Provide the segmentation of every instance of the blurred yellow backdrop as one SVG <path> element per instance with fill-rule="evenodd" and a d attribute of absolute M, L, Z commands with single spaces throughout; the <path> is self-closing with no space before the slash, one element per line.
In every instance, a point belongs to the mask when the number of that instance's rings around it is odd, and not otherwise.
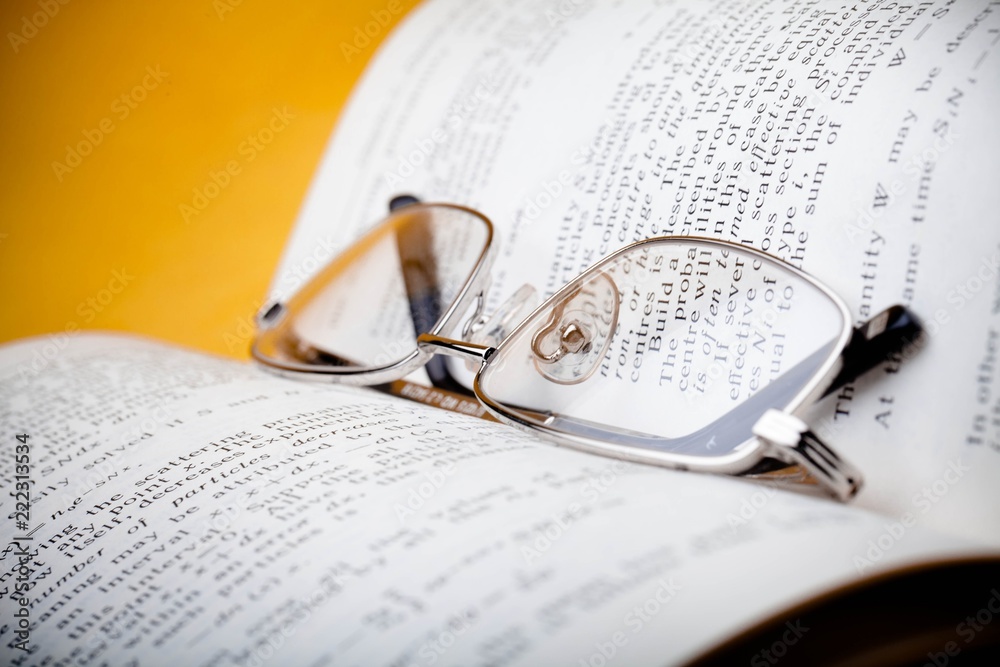
<path fill-rule="evenodd" d="M 252 0 L 196 0 L 150 3 L 115 0 L 5 0 L 0 9 L 0 84 L 0 282 L 4 299 L 0 341 L 76 328 L 131 331 L 230 356 L 247 357 L 246 325 L 262 298 L 319 159 L 349 92 L 378 43 L 418 0 L 352 0 L 282 3 Z M 366 28 L 376 36 L 367 47 L 357 35 Z"/>

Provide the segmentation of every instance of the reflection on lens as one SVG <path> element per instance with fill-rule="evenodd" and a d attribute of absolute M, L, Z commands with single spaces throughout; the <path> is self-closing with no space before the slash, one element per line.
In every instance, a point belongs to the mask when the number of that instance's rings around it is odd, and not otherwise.
<path fill-rule="evenodd" d="M 457 207 L 438 205 L 412 205 L 398 210 L 386 221 L 322 271 L 287 304 L 289 314 L 278 330 L 267 332 L 258 343 L 256 354 L 276 361 L 360 369 L 389 367 L 415 353 L 417 335 L 432 331 L 448 311 L 478 265 L 488 245 L 490 234 L 488 222 L 473 212 Z"/>
<path fill-rule="evenodd" d="M 752 425 L 768 408 L 786 408 L 836 352 L 845 324 L 839 305 L 810 280 L 781 263 L 731 245 L 674 238 L 653 240 L 618 253 L 571 283 L 540 308 L 502 344 L 480 376 L 479 389 L 491 406 L 520 420 L 572 435 L 660 451 L 708 456 L 726 455 L 751 438 Z"/>

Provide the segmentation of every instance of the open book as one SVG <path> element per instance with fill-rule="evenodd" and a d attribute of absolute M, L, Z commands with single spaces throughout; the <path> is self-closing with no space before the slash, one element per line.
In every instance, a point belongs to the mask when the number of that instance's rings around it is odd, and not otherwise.
<path fill-rule="evenodd" d="M 760 481 L 658 469 L 562 449 L 478 416 L 474 403 L 411 384 L 398 391 L 432 406 L 370 390 L 291 381 L 250 366 L 125 336 L 82 334 L 17 342 L 0 348 L 0 421 L 5 449 L 0 601 L 0 661 L 5 664 L 672 665 L 704 656 L 764 664 L 893 655 L 940 665 L 996 641 L 1000 545 L 1000 402 L 996 358 L 1000 323 L 996 108 L 999 20 L 994 3 L 790 3 L 574 1 L 538 4 L 431 0 L 416 10 L 383 46 L 358 88 L 331 142 L 275 280 L 272 298 L 286 299 L 321 263 L 384 213 L 387 199 L 401 192 L 475 207 L 493 219 L 501 243 L 487 310 L 526 282 L 549 294 L 610 250 L 660 233 L 711 236 L 752 245 L 811 272 L 839 292 L 860 320 L 897 301 L 923 317 L 928 336 L 915 353 L 894 359 L 814 407 L 811 424 L 865 474 L 866 486 L 850 505 Z"/>

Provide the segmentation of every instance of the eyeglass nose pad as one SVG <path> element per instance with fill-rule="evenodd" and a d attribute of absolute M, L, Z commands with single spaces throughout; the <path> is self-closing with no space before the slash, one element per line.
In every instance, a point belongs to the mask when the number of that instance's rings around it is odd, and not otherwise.
<path fill-rule="evenodd" d="M 538 301 L 537 289 L 525 283 L 490 316 L 481 315 L 485 296 L 482 292 L 479 296 L 475 314 L 465 326 L 463 330 L 463 339 L 476 344 L 495 347 L 537 307 Z M 475 372 L 479 365 L 471 360 L 465 363 L 471 372 Z"/>
<path fill-rule="evenodd" d="M 536 369 L 547 379 L 560 384 L 574 384 L 586 380 L 598 367 L 608 348 L 617 325 L 620 298 L 617 286 L 607 273 L 601 272 L 592 276 L 552 304 L 548 320 L 531 338 L 531 349 Z"/>

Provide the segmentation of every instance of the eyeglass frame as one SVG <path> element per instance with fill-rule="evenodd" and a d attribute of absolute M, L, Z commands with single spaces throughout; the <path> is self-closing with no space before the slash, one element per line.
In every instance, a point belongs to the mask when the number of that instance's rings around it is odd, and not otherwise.
<path fill-rule="evenodd" d="M 396 212 L 407 207 L 444 208 L 469 214 L 483 222 L 486 233 L 482 250 L 468 278 L 430 331 L 417 334 L 415 349 L 400 360 L 376 367 L 330 366 L 290 362 L 262 354 L 261 342 L 288 314 L 284 302 L 270 303 L 257 316 L 258 332 L 251 346 L 251 357 L 270 371 L 285 377 L 317 381 L 330 380 L 354 386 L 372 386 L 398 380 L 428 365 L 438 354 L 478 363 L 471 392 L 483 407 L 499 421 L 584 452 L 634 462 L 691 471 L 733 475 L 755 474 L 775 468 L 771 460 L 802 465 L 834 496 L 844 502 L 854 496 L 863 484 L 860 472 L 821 441 L 799 416 L 803 409 L 895 354 L 920 337 L 923 331 L 916 317 L 902 305 L 891 306 L 857 328 L 852 326 L 850 312 L 845 302 L 825 284 L 792 264 L 755 248 L 700 236 L 657 236 L 628 244 L 595 262 L 530 312 L 495 347 L 446 337 L 441 333 L 456 330 L 456 319 L 475 307 L 461 332 L 466 337 L 472 324 L 482 318 L 496 250 L 493 225 L 487 216 L 469 207 L 446 203 L 424 203 L 406 194 L 390 201 L 389 215 L 367 231 L 371 235 L 388 223 Z M 686 243 L 738 252 L 776 265 L 819 291 L 833 303 L 841 316 L 842 328 L 825 361 L 782 409 L 771 408 L 756 419 L 752 436 L 733 448 L 729 454 L 709 457 L 654 450 L 577 436 L 523 419 L 482 390 L 481 379 L 492 358 L 541 312 L 557 303 L 564 290 L 582 276 L 594 272 L 642 246 L 662 243 Z M 738 406 L 720 414 L 721 418 L 738 410 Z"/>

